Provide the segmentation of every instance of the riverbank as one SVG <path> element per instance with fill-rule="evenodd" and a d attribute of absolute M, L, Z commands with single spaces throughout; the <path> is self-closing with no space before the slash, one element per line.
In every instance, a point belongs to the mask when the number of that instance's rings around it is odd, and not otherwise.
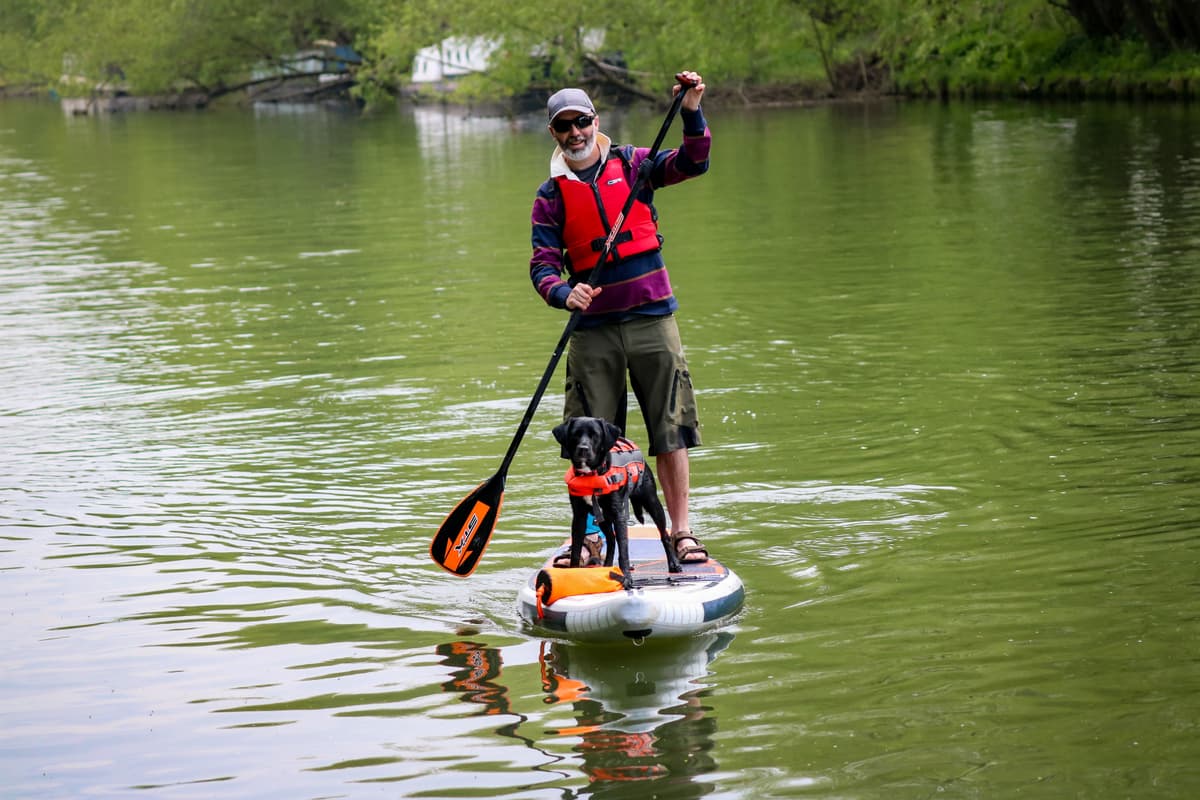
<path fill-rule="evenodd" d="M 741 84 L 709 87 L 705 100 L 710 108 L 749 107 L 764 108 L 913 99 L 952 101 L 997 99 L 1038 101 L 1191 102 L 1200 99 L 1200 81 L 1186 77 L 1068 76 L 1042 77 L 1006 82 L 953 82 L 948 79 L 893 82 L 888 75 L 869 75 L 849 89 L 832 90 L 828 82 L 811 81 L 781 84 Z M 65 114 L 73 116 L 153 111 L 199 111 L 214 105 L 251 105 L 277 101 L 250 96 L 226 96 L 215 98 L 198 91 L 156 95 L 102 94 L 86 97 L 57 97 L 55 92 L 31 87 L 0 87 L 0 97 L 57 98 Z M 505 99 L 463 101 L 456 99 L 452 85 L 435 92 L 401 92 L 395 102 L 419 106 L 440 105 L 460 107 L 480 116 L 513 116 L 534 111 L 542 105 L 541 93 L 533 92 Z M 611 108 L 647 103 L 644 98 L 596 89 L 596 100 Z M 334 98 L 313 98 L 307 102 L 349 108 L 363 105 L 347 93 Z"/>
<path fill-rule="evenodd" d="M 1155 100 L 1189 102 L 1200 98 L 1200 82 L 1184 77 L 1174 77 L 1153 79 L 1117 76 L 1062 76 L 1049 78 L 1021 79 L 1014 83 L 982 84 L 954 84 L 945 79 L 932 86 L 927 80 L 897 88 L 894 93 L 901 96 L 950 99 L 993 99 L 1151 101 Z"/>
<path fill-rule="evenodd" d="M 1200 80 L 1182 76 L 1152 77 L 1120 75 L 1059 75 L 1022 78 L 1013 81 L 971 82 L 946 79 L 894 81 L 888 76 L 878 76 L 853 84 L 851 88 L 834 92 L 827 83 L 810 82 L 793 84 L 710 88 L 705 99 L 710 105 L 783 106 L 813 103 L 880 100 L 885 98 L 904 99 L 978 100 L 984 99 L 1021 100 L 1081 100 L 1190 102 L 1200 99 Z"/>

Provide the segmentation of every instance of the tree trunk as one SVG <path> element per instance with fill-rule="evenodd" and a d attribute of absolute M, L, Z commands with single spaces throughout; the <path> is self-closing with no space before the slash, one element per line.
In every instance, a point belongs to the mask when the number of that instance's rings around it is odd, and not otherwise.
<path fill-rule="evenodd" d="M 1079 23 L 1088 39 L 1101 39 L 1119 36 L 1124 27 L 1125 15 L 1123 0 L 1066 0 L 1066 9 Z"/>
<path fill-rule="evenodd" d="M 652 102 L 658 102 L 660 97 L 640 88 L 624 78 L 625 70 L 606 63 L 598 57 L 588 53 L 583 53 L 582 59 L 596 69 L 602 80 L 612 85 L 620 90 Z"/>
<path fill-rule="evenodd" d="M 1130 14 L 1142 38 L 1154 53 L 1162 54 L 1170 50 L 1170 43 L 1165 33 L 1155 17 L 1154 0 L 1125 0 Z"/>
<path fill-rule="evenodd" d="M 1184 49 L 1200 50 L 1200 0 L 1169 0 L 1166 14 L 1168 30 L 1168 34 L 1177 47 Z"/>
<path fill-rule="evenodd" d="M 839 91 L 839 87 L 828 56 L 818 24 L 816 16 L 811 10 L 809 14 L 813 30 L 815 34 L 827 77 L 830 84 L 832 96 L 837 96 Z"/>

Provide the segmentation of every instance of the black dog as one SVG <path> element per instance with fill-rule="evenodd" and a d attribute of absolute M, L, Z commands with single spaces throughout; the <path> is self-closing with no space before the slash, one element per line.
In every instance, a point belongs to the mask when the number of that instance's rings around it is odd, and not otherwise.
<path fill-rule="evenodd" d="M 571 533 L 570 566 L 579 566 L 587 525 L 587 514 L 590 509 L 606 539 L 605 566 L 613 566 L 615 549 L 625 588 L 633 588 L 627 533 L 628 511 L 630 504 L 639 522 L 644 522 L 643 511 L 648 512 L 660 533 L 670 572 L 675 573 L 683 571 L 666 528 L 666 513 L 658 497 L 654 478 L 640 451 L 631 442 L 621 437 L 619 428 L 605 420 L 588 417 L 574 417 L 555 428 L 553 432 L 562 449 L 562 456 L 570 460 L 573 468 L 567 475 L 573 515 Z"/>

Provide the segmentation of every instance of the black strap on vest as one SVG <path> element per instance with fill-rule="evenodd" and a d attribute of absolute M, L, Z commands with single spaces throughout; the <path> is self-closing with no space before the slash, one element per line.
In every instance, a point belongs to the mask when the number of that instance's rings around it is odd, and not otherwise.
<path fill-rule="evenodd" d="M 605 236 L 598 237 L 589 244 L 593 252 L 603 252 L 608 235 L 611 231 L 610 224 L 601 211 L 601 222 L 606 231 Z M 610 147 L 609 158 L 616 157 L 623 165 L 626 170 L 631 167 L 631 157 L 626 155 L 625 148 L 630 145 L 614 145 Z M 617 234 L 613 241 L 613 247 L 632 241 L 633 237 L 633 232 L 629 230 L 623 230 Z M 590 182 L 594 184 L 596 180 L 603 172 L 607 166 L 607 160 L 596 165 L 597 169 Z"/>
<path fill-rule="evenodd" d="M 613 244 L 616 246 L 632 240 L 633 236 L 632 231 L 624 230 L 615 237 Z M 606 241 L 606 237 L 598 237 L 591 242 L 591 247 L 594 252 L 603 252 Z"/>

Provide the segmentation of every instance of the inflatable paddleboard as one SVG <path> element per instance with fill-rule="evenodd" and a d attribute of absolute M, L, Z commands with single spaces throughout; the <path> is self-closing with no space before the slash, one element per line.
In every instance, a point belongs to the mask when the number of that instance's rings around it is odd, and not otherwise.
<path fill-rule="evenodd" d="M 574 641 L 593 642 L 691 637 L 718 627 L 730 621 L 744 605 L 745 589 L 738 575 L 714 558 L 702 563 L 684 564 L 682 573 L 669 573 L 658 530 L 650 525 L 630 525 L 629 530 L 630 559 L 636 587 L 627 591 L 608 576 L 613 568 L 585 567 L 570 569 L 553 569 L 554 560 L 569 549 L 569 541 L 554 551 L 539 570 L 535 571 L 518 592 L 518 614 L 534 630 Z M 554 591 L 544 590 L 548 580 L 559 582 Z"/>

